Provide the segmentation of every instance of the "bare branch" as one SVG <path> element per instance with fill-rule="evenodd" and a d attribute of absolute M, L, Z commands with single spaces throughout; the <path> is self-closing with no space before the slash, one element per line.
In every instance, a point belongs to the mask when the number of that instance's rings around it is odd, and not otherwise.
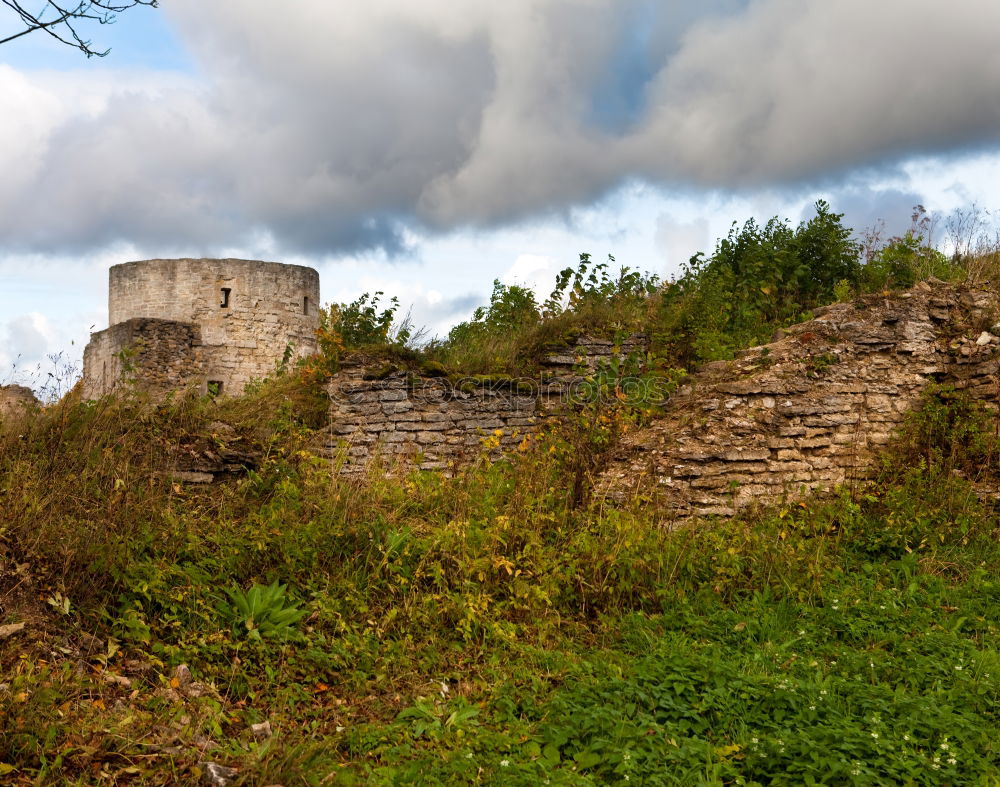
<path fill-rule="evenodd" d="M 88 57 L 94 56 L 103 57 L 111 50 L 94 50 L 91 40 L 82 37 L 77 27 L 82 23 L 111 24 L 116 20 L 117 14 L 138 6 L 158 7 L 158 0 L 75 0 L 68 5 L 59 0 L 47 0 L 38 12 L 29 11 L 20 0 L 0 0 L 0 4 L 10 9 L 18 18 L 23 29 L 4 38 L 0 38 L 0 45 L 4 44 L 36 31 L 41 31 L 62 43 L 80 50 Z"/>

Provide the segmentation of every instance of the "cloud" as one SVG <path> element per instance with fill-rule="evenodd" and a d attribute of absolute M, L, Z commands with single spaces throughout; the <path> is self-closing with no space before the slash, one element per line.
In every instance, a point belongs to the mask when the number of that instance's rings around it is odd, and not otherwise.
<path fill-rule="evenodd" d="M 550 256 L 536 254 L 524 253 L 517 256 L 514 262 L 501 277 L 502 282 L 507 285 L 516 285 L 532 289 L 540 298 L 544 298 L 552 288 L 556 275 L 560 269 L 557 261 Z"/>
<path fill-rule="evenodd" d="M 0 325 L 0 385 L 9 382 L 36 384 L 43 384 L 56 373 L 57 366 L 65 372 L 68 378 L 75 375 L 75 368 L 65 368 L 67 363 L 49 356 L 55 353 L 54 346 L 57 339 L 56 332 L 43 313 L 32 312 L 15 316 Z"/>
<path fill-rule="evenodd" d="M 645 131 L 634 139 L 634 156 L 641 166 L 653 163 L 650 151 L 668 140 L 672 144 L 657 171 L 665 178 L 681 177 L 725 186 L 796 180 L 882 162 L 921 152 L 939 152 L 979 145 L 996 145 L 1000 139 L 1000 109 L 994 88 L 1000 73 L 1000 53 L 989 46 L 990 31 L 1000 20 L 1000 6 L 979 0 L 948 8 L 928 2 L 842 0 L 836 3 L 765 0 L 753 4 L 743 15 L 693 27 L 677 55 L 658 76 L 650 91 L 650 110 Z"/>
<path fill-rule="evenodd" d="M 688 263 L 691 257 L 698 252 L 713 253 L 708 219 L 699 218 L 688 221 L 678 220 L 665 213 L 658 218 L 655 237 L 657 247 L 662 250 L 670 267 L 677 271 L 681 265 Z"/>
<path fill-rule="evenodd" d="M 923 203 L 924 198 L 914 191 L 891 188 L 876 190 L 854 187 L 848 187 L 834 191 L 826 197 L 836 210 L 844 214 L 843 223 L 859 234 L 867 230 L 878 229 L 884 239 L 895 236 L 901 236 L 911 227 L 915 208 Z M 801 218 L 806 221 L 815 213 L 811 206 L 803 214 Z"/>
<path fill-rule="evenodd" d="M 0 232 L 7 248 L 66 253 L 127 241 L 161 253 L 210 254 L 223 247 L 256 244 L 288 253 L 318 254 L 380 248 L 392 253 L 407 249 L 410 229 L 432 234 L 469 226 L 493 226 L 586 205 L 628 182 L 643 181 L 673 188 L 749 190 L 829 182 L 861 167 L 880 168 L 914 155 L 996 148 L 1000 142 L 1000 53 L 991 40 L 1000 23 L 1000 6 L 990 0 L 969 0 L 948 6 L 928 1 L 715 0 L 698 4 L 647 0 L 521 0 L 517 2 L 374 0 L 345 9 L 324 0 L 303 0 L 280 8 L 263 0 L 174 0 L 164 8 L 197 65 L 196 75 L 89 73 L 84 86 L 79 75 L 27 73 L 0 66 L 0 164 L 9 175 L 0 186 Z"/>

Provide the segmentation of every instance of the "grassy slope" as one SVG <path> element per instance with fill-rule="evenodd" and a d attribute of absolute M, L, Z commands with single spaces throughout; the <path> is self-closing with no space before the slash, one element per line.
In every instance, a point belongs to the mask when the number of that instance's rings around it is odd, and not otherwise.
<path fill-rule="evenodd" d="M 660 784 L 850 782 L 980 783 L 1000 777 L 996 711 L 1000 672 L 995 646 L 1000 605 L 995 514 L 946 468 L 919 468 L 850 495 L 673 533 L 660 528 L 655 511 L 568 507 L 564 484 L 576 442 L 546 435 L 509 465 L 478 464 L 459 477 L 339 478 L 303 449 L 309 440 L 286 382 L 239 403 L 187 402 L 158 410 L 131 401 L 59 406 L 4 434 L 0 449 L 3 506 L 2 623 L 26 621 L 27 629 L 1 641 L 0 766 L 13 781 L 167 783 L 198 778 L 208 761 L 230 765 L 244 783 L 625 783 Z M 157 473 L 169 446 L 201 433 L 222 417 L 265 457 L 249 477 L 208 489 L 176 486 Z M 302 619 L 257 639 L 266 614 L 248 623 L 224 590 L 283 582 Z M 257 741 L 250 725 L 269 721 L 273 736 Z M 989 468 L 992 454 L 979 453 L 978 467 Z"/>
<path fill-rule="evenodd" d="M 1000 781 L 997 705 L 1000 676 L 995 643 L 1000 609 L 998 517 L 966 479 L 996 482 L 996 425 L 945 397 L 916 419 L 879 482 L 829 498 L 671 532 L 640 499 L 629 510 L 579 504 L 580 484 L 610 442 L 640 414 L 621 403 L 526 443 L 510 463 L 491 465 L 484 456 L 454 479 L 429 473 L 389 478 L 377 467 L 365 477 L 342 478 L 307 450 L 322 415 L 323 395 L 310 382 L 283 376 L 234 401 L 178 400 L 155 408 L 134 395 L 84 405 L 71 400 L 0 427 L 0 625 L 26 623 L 24 630 L 0 636 L 0 777 L 16 783 L 171 784 L 205 778 L 209 761 L 232 768 L 235 781 L 248 784 L 386 783 L 629 784 L 757 783 L 978 784 Z M 161 472 L 175 461 L 180 451 L 231 449 L 260 457 L 254 472 L 208 488 L 175 484 Z M 483 339 L 458 359 L 473 365 L 521 358 L 524 348 L 577 322 L 565 315 L 496 347 Z M 241 607 L 274 581 L 286 585 L 286 594 L 252 611 Z M 647 321 L 655 300 L 631 302 L 636 320 Z"/>

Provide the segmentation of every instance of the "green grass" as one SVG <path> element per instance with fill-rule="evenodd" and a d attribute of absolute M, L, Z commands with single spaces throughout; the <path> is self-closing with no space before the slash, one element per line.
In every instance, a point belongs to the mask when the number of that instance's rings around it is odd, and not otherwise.
<path fill-rule="evenodd" d="M 281 384 L 257 391 L 256 405 L 195 400 L 160 409 L 127 400 L 93 407 L 65 404 L 39 416 L 28 432 L 4 433 L 0 462 L 9 518 L 2 537 L 5 622 L 25 621 L 27 631 L 0 643 L 0 770 L 21 783 L 171 783 L 199 778 L 208 760 L 234 767 L 242 783 L 558 784 L 989 783 L 1000 778 L 996 731 L 1000 551 L 995 515 L 949 467 L 971 467 L 967 456 L 929 452 L 933 464 L 890 476 L 856 493 L 670 532 L 642 502 L 624 510 L 572 505 L 565 487 L 582 442 L 554 432 L 507 463 L 480 462 L 451 480 L 434 474 L 344 479 L 303 449 L 311 434 Z M 261 464 L 245 478 L 207 489 L 177 487 L 159 475 L 157 441 L 183 443 L 224 417 L 261 451 Z M 984 473 L 994 461 L 971 412 L 947 429 L 936 397 L 914 422 L 898 450 L 926 452 L 921 436 L 949 440 L 959 428 Z M 274 734 L 258 741 L 250 727 L 265 720 Z M 74 454 L 54 462 L 51 445 Z M 193 685 L 175 670 L 189 666 Z"/>
<path fill-rule="evenodd" d="M 587 495 L 591 477 L 621 431 L 650 414 L 639 404 L 608 396 L 608 409 L 584 411 L 527 443 L 506 462 L 490 462 L 490 447 L 452 479 L 432 472 L 388 478 L 380 468 L 348 479 L 311 452 L 327 404 L 318 383 L 344 343 L 329 331 L 330 356 L 307 370 L 263 382 L 240 399 L 180 398 L 156 405 L 135 392 L 93 403 L 63 402 L 0 426 L 0 624 L 26 623 L 25 629 L 0 638 L 0 778 L 19 784 L 176 784 L 202 780 L 209 762 L 233 768 L 237 784 L 992 784 L 1000 781 L 997 705 L 1000 545 L 997 512 L 969 480 L 997 482 L 998 441 L 992 416 L 948 389 L 934 389 L 904 430 L 878 481 L 850 491 L 672 530 L 643 498 L 617 509 Z M 503 287 L 450 360 L 489 368 L 492 337 L 504 337 L 500 367 L 531 355 L 525 350 L 557 328 L 605 325 L 625 298 L 629 321 L 649 320 L 646 281 L 579 277 L 562 281 L 579 303 L 519 334 L 503 332 L 504 321 L 536 307 Z M 174 483 L 166 472 L 180 451 L 222 450 L 228 445 L 257 459 L 245 475 L 205 488 Z M 385 340 L 393 313 L 360 304 L 359 326 Z"/>

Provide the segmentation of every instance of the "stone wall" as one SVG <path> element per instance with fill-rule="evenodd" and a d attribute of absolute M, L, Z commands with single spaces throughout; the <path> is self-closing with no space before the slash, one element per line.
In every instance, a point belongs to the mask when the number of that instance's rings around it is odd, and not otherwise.
<path fill-rule="evenodd" d="M 122 384 L 134 384 L 151 392 L 183 389 L 191 386 L 202 387 L 205 379 L 205 356 L 198 327 L 190 323 L 155 319 L 133 318 L 114 325 L 103 331 L 92 334 L 84 353 L 83 398 L 92 399 L 110 392 Z"/>
<path fill-rule="evenodd" d="M 346 457 L 345 471 L 358 471 L 375 457 L 425 469 L 445 469 L 487 452 L 496 456 L 515 447 L 573 397 L 584 368 L 592 369 L 617 354 L 645 348 L 645 337 L 636 336 L 619 346 L 608 340 L 583 337 L 544 358 L 536 374 L 515 379 L 471 377 L 456 379 L 405 370 L 387 371 L 384 363 L 357 361 L 347 365 L 328 385 L 330 400 L 330 430 L 324 453 Z"/>
<path fill-rule="evenodd" d="M 728 515 L 754 501 L 771 502 L 816 488 L 850 483 L 871 474 L 873 455 L 887 444 L 930 381 L 949 383 L 996 408 L 998 388 L 998 344 L 994 294 L 933 282 L 894 297 L 871 297 L 818 310 L 816 319 L 794 327 L 779 341 L 749 350 L 735 361 L 707 364 L 671 401 L 662 419 L 628 437 L 597 485 L 603 494 L 622 500 L 637 494 L 657 499 L 668 521 L 699 515 Z"/>
<path fill-rule="evenodd" d="M 4 417 L 18 414 L 38 405 L 38 401 L 31 389 L 20 385 L 5 385 L 0 387 L 0 420 Z"/>
<path fill-rule="evenodd" d="M 113 266 L 109 273 L 109 330 L 93 334 L 84 359 L 84 388 L 86 396 L 96 396 L 114 389 L 120 370 L 115 354 L 128 346 L 122 342 L 134 328 L 115 332 L 115 328 L 137 319 L 191 326 L 198 336 L 196 343 L 202 390 L 212 383 L 233 394 L 240 392 L 248 381 L 269 375 L 290 347 L 292 358 L 316 351 L 315 332 L 319 324 L 319 281 L 317 271 L 307 267 L 268 262 L 227 259 L 142 260 Z M 169 345 L 166 336 L 159 336 L 154 343 L 164 351 Z M 176 378 L 176 387 L 182 387 L 189 382 L 184 376 Z M 151 378 L 162 376 L 157 369 L 142 372 Z M 188 368 L 187 360 L 179 359 L 180 367 Z M 156 361 L 160 354 L 152 354 L 149 360 Z"/>

